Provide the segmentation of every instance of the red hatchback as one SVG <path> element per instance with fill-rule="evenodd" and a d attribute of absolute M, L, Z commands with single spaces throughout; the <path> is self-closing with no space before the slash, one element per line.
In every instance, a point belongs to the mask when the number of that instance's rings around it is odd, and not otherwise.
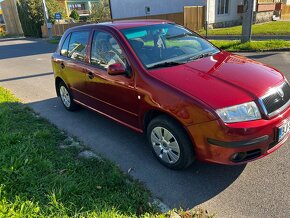
<path fill-rule="evenodd" d="M 139 132 L 145 133 L 155 155 L 160 162 L 169 168 L 180 169 L 189 166 L 195 159 L 224 164 L 239 164 L 260 158 L 278 149 L 288 139 L 290 128 L 289 114 L 290 90 L 289 84 L 282 73 L 266 65 L 219 49 L 197 34 L 181 26 L 168 21 L 152 20 L 139 20 L 135 21 L 122 21 L 81 26 L 69 29 L 63 36 L 56 51 L 52 57 L 52 63 L 55 76 L 56 91 L 66 109 L 74 110 L 81 105 L 100 113 Z"/>

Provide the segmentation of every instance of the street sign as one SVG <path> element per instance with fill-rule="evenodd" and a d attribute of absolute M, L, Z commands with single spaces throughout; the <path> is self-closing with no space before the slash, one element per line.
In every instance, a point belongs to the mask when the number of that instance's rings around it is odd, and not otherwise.
<path fill-rule="evenodd" d="M 61 13 L 55 13 L 54 16 L 55 19 L 58 20 L 62 19 L 62 17 Z"/>

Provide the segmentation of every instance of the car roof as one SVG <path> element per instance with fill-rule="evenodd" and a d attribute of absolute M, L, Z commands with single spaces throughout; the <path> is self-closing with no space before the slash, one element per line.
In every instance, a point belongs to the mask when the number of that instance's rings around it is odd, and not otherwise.
<path fill-rule="evenodd" d="M 77 26 L 70 29 L 76 29 L 91 28 L 95 27 L 104 26 L 113 27 L 120 30 L 120 29 L 124 29 L 136 27 L 152 25 L 158 24 L 173 23 L 172 21 L 156 19 L 144 19 L 140 20 L 121 20 L 109 22 L 104 22 L 100 23 L 90 24 L 79 26 Z"/>

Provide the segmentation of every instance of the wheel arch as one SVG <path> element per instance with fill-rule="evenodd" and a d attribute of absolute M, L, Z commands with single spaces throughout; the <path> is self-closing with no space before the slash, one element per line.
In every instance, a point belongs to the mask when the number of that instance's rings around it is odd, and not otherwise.
<path fill-rule="evenodd" d="M 61 82 L 65 83 L 64 80 L 59 77 L 56 77 L 55 80 L 55 88 L 57 96 L 59 97 L 60 95 L 58 88 L 58 87 Z"/>
<path fill-rule="evenodd" d="M 143 130 L 145 135 L 147 135 L 147 128 L 150 122 L 150 121 L 159 116 L 164 116 L 168 117 L 168 118 L 173 120 L 176 124 L 180 126 L 186 134 L 189 139 L 192 143 L 193 148 L 195 149 L 195 143 L 194 139 L 190 134 L 189 132 L 184 126 L 181 122 L 181 121 L 177 119 L 177 118 L 166 112 L 156 109 L 150 109 L 144 113 L 143 124 Z"/>

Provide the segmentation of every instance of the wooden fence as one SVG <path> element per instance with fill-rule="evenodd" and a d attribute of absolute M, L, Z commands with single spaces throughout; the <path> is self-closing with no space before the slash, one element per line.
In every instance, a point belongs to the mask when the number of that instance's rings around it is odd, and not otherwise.
<path fill-rule="evenodd" d="M 282 4 L 281 17 L 282 20 L 289 20 L 290 18 L 290 5 Z"/>
<path fill-rule="evenodd" d="M 156 19 L 169 20 L 181 25 L 185 25 L 188 28 L 192 30 L 198 30 L 203 28 L 204 27 L 205 15 L 205 7 L 197 6 L 189 6 L 191 7 L 186 7 L 184 8 L 184 12 L 167 14 L 155 15 L 151 15 L 139 17 L 125 18 L 129 20 L 136 19 Z M 87 24 L 85 23 L 72 23 L 70 24 L 54 24 L 52 27 L 52 35 L 55 36 L 61 36 L 65 31 L 67 29 L 72 27 Z M 47 27 L 44 24 L 41 28 L 42 32 L 42 37 L 44 38 L 48 37 Z"/>
<path fill-rule="evenodd" d="M 202 30 L 200 29 L 204 28 L 205 24 L 206 7 L 202 6 L 187 6 L 185 7 L 184 8 L 184 26 L 185 26 L 190 29 L 195 31 L 196 30 Z"/>

